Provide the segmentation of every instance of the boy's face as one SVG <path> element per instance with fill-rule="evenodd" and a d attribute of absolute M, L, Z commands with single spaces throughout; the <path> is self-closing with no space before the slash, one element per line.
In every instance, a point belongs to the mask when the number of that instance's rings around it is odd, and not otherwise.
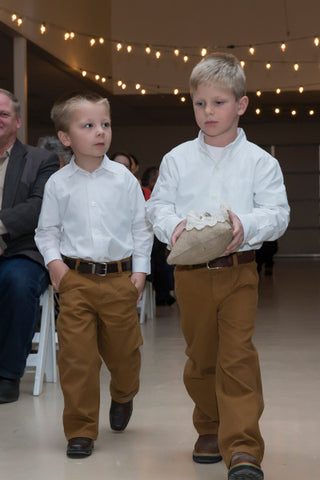
<path fill-rule="evenodd" d="M 237 100 L 231 89 L 222 87 L 218 84 L 214 82 L 200 84 L 194 92 L 192 97 L 195 116 L 196 121 L 200 129 L 203 131 L 205 143 L 214 146 L 223 147 L 234 141 L 237 135 L 237 130 L 239 118 L 246 110 L 248 103 L 248 98 L 245 96 Z"/>
<path fill-rule="evenodd" d="M 101 159 L 108 150 L 110 146 L 112 136 L 110 115 L 109 111 L 105 105 L 87 101 L 83 101 L 79 106 L 72 111 L 68 132 L 58 132 L 59 140 L 66 146 L 70 146 L 74 153 L 76 160 L 79 162 Z"/>

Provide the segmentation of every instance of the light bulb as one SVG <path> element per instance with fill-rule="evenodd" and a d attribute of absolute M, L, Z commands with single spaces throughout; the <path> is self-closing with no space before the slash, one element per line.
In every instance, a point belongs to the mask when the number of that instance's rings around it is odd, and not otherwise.
<path fill-rule="evenodd" d="M 69 39 L 70 35 L 67 31 L 64 35 L 64 39 L 67 40 Z"/>
<path fill-rule="evenodd" d="M 70 39 L 74 39 L 75 37 L 75 33 L 74 32 L 70 32 Z"/>
<path fill-rule="evenodd" d="M 118 50 L 116 51 L 120 51 L 122 48 L 122 44 L 121 43 L 117 43 L 116 49 Z"/>
<path fill-rule="evenodd" d="M 188 62 L 189 59 L 187 55 L 186 54 L 183 58 L 183 59 L 185 63 Z"/>
<path fill-rule="evenodd" d="M 87 75 L 87 71 L 84 70 L 81 72 L 83 77 L 85 77 Z"/>
<path fill-rule="evenodd" d="M 95 75 L 95 80 L 99 81 L 98 80 L 100 79 L 100 75 L 98 74 Z"/>
<path fill-rule="evenodd" d="M 149 54 L 151 53 L 151 49 L 148 45 L 145 49 L 146 53 Z"/>
<path fill-rule="evenodd" d="M 179 53 L 179 49 L 175 49 L 174 52 L 175 55 L 178 56 L 180 52 Z"/>
<path fill-rule="evenodd" d="M 18 18 L 17 21 L 18 26 L 21 26 L 23 22 L 22 18 Z"/>
<path fill-rule="evenodd" d="M 278 114 L 280 113 L 280 109 L 278 107 L 274 109 L 275 113 Z"/>
<path fill-rule="evenodd" d="M 180 100 L 182 100 L 180 101 L 184 103 L 186 100 L 187 99 L 183 96 L 183 98 L 182 96 Z"/>
<path fill-rule="evenodd" d="M 283 53 L 286 49 L 286 44 L 283 42 L 280 47 Z"/>
<path fill-rule="evenodd" d="M 118 86 L 120 87 L 122 85 L 122 81 L 120 79 L 117 83 Z"/>
<path fill-rule="evenodd" d="M 207 52 L 207 49 L 206 48 L 202 48 L 201 52 L 201 56 L 204 56 L 202 57 L 206 56 Z"/>
<path fill-rule="evenodd" d="M 132 47 L 133 46 L 129 45 L 127 47 L 127 52 L 130 53 L 132 52 Z"/>
<path fill-rule="evenodd" d="M 298 113 L 297 112 L 296 110 L 292 110 L 291 113 L 292 116 L 294 116 Z"/>
<path fill-rule="evenodd" d="M 104 38 L 102 37 L 99 38 L 99 43 L 102 44 L 104 44 Z"/>
<path fill-rule="evenodd" d="M 124 83 L 122 83 L 121 87 L 124 91 L 126 88 L 126 84 Z"/>
<path fill-rule="evenodd" d="M 242 68 L 244 68 L 245 65 L 245 61 L 241 60 L 240 63 Z"/>
<path fill-rule="evenodd" d="M 46 30 L 45 24 L 41 24 L 40 31 L 41 34 L 43 34 L 47 31 Z"/>
<path fill-rule="evenodd" d="M 261 112 L 261 111 L 258 107 L 255 111 L 255 112 L 258 116 Z"/>
<path fill-rule="evenodd" d="M 315 111 L 314 113 L 314 110 L 309 110 L 309 114 L 310 116 L 314 115 Z"/>
<path fill-rule="evenodd" d="M 252 56 L 255 52 L 255 51 L 254 47 L 250 47 L 249 50 L 249 52 Z"/>
<path fill-rule="evenodd" d="M 106 78 L 104 77 L 102 77 L 101 80 L 102 83 L 105 83 L 106 82 Z"/>
<path fill-rule="evenodd" d="M 179 91 L 177 88 L 173 90 L 175 91 L 174 92 L 173 91 L 174 95 L 176 95 L 180 92 Z"/>
<path fill-rule="evenodd" d="M 141 92 L 142 95 L 146 94 L 146 90 L 144 89 L 142 89 Z"/>
<path fill-rule="evenodd" d="M 299 69 L 299 64 L 297 63 L 293 65 L 295 66 L 293 67 L 295 71 L 298 71 Z"/>
<path fill-rule="evenodd" d="M 259 89 L 257 92 L 256 90 L 256 94 L 259 98 L 260 97 L 262 93 Z"/>
<path fill-rule="evenodd" d="M 15 22 L 17 19 L 17 15 L 16 14 L 12 14 L 11 18 L 12 22 Z"/>
<path fill-rule="evenodd" d="M 136 90 L 139 90 L 141 87 L 140 83 L 137 83 L 135 86 Z"/>
<path fill-rule="evenodd" d="M 270 70 L 271 68 L 271 64 L 269 61 L 266 65 L 266 69 Z"/>
<path fill-rule="evenodd" d="M 161 55 L 161 52 L 159 51 L 158 50 L 155 54 L 156 58 L 159 59 Z"/>
<path fill-rule="evenodd" d="M 96 42 L 97 41 L 93 38 L 91 38 L 90 41 L 90 46 L 94 46 Z"/>
<path fill-rule="evenodd" d="M 276 91 L 277 94 L 280 94 L 281 93 L 281 89 L 279 88 L 277 88 Z"/>
<path fill-rule="evenodd" d="M 301 85 L 299 88 L 299 93 L 303 93 L 304 89 L 303 85 L 302 87 Z"/>
<path fill-rule="evenodd" d="M 315 37 L 314 40 L 315 47 L 316 45 L 318 47 L 320 42 L 319 37 Z"/>

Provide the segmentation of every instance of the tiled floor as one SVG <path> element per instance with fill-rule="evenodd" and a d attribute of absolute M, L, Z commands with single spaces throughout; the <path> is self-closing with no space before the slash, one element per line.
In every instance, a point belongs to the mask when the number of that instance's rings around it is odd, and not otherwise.
<path fill-rule="evenodd" d="M 191 453 L 196 436 L 191 419 L 193 405 L 186 393 L 182 381 L 182 372 L 185 360 L 184 344 L 179 325 L 178 306 L 158 307 L 156 319 L 142 326 L 145 342 L 142 350 L 143 362 L 140 393 L 135 399 L 133 417 L 126 431 L 120 434 L 111 432 L 108 423 L 109 396 L 107 387 L 108 373 L 102 370 L 102 393 L 100 433 L 92 457 L 82 460 L 70 460 L 65 455 L 66 442 L 62 431 L 61 414 L 63 403 L 59 385 L 45 384 L 41 397 L 32 397 L 33 374 L 26 374 L 22 382 L 20 399 L 16 403 L 0 405 L 0 480 L 85 480 L 89 479 L 124 480 L 226 480 L 226 469 L 223 464 L 203 466 L 192 463 Z M 320 260 L 292 259 L 277 259 L 273 278 L 262 276 L 260 287 L 261 293 L 255 340 L 260 354 L 266 404 L 261 426 L 266 443 L 266 452 L 263 464 L 266 480 L 304 480 L 320 479 Z"/>

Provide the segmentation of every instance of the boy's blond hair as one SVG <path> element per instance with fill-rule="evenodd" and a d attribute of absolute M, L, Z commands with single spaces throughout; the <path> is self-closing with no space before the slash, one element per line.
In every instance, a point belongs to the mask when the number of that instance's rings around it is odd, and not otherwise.
<path fill-rule="evenodd" d="M 56 131 L 68 132 L 70 124 L 72 112 L 83 102 L 90 102 L 105 105 L 110 115 L 110 104 L 107 98 L 101 96 L 93 92 L 77 92 L 69 94 L 58 99 L 54 104 L 51 110 L 51 118 L 54 124 Z"/>
<path fill-rule="evenodd" d="M 233 55 L 225 53 L 214 53 L 207 56 L 194 67 L 191 74 L 189 82 L 191 96 L 201 83 L 217 82 L 222 87 L 231 89 L 237 100 L 238 100 L 245 95 L 246 81 L 244 72 L 238 59 Z"/>

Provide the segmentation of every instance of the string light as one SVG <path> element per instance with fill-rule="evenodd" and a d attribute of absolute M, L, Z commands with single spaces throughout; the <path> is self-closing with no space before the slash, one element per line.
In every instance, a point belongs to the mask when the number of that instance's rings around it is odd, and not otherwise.
<path fill-rule="evenodd" d="M 87 73 L 88 72 L 84 70 L 83 69 L 81 73 L 83 77 L 86 77 Z"/>
<path fill-rule="evenodd" d="M 91 47 L 95 45 L 96 41 L 94 38 L 91 38 L 90 41 L 90 45 Z"/>
<path fill-rule="evenodd" d="M 125 90 L 127 85 L 124 83 L 122 83 L 121 87 L 124 91 Z"/>
<path fill-rule="evenodd" d="M 120 80 L 117 82 L 117 85 L 120 87 L 121 86 L 123 82 Z"/>
<path fill-rule="evenodd" d="M 298 90 L 299 90 L 299 93 L 303 93 L 304 89 L 303 85 L 302 87 L 301 85 Z"/>
<path fill-rule="evenodd" d="M 179 56 L 180 53 L 179 49 L 176 48 L 174 51 L 175 56 Z"/>
<path fill-rule="evenodd" d="M 285 53 L 286 48 L 286 44 L 283 42 L 280 47 L 283 53 L 284 51 Z"/>
<path fill-rule="evenodd" d="M 183 58 L 183 60 L 185 63 L 188 62 L 189 58 L 186 54 Z"/>
<path fill-rule="evenodd" d="M 135 86 L 136 90 L 139 90 L 141 87 L 142 86 L 138 83 L 137 82 Z"/>
<path fill-rule="evenodd" d="M 46 27 L 44 23 L 42 25 L 41 23 L 40 29 L 40 33 L 43 35 L 46 31 Z"/>
<path fill-rule="evenodd" d="M 245 62 L 246 61 L 242 60 L 240 62 L 241 67 L 244 68 L 245 66 Z"/>
<path fill-rule="evenodd" d="M 104 38 L 102 37 L 99 38 L 99 43 L 102 44 L 104 44 Z"/>
<path fill-rule="evenodd" d="M 279 88 L 276 89 L 276 94 L 280 94 L 281 93 L 281 89 Z"/>
<path fill-rule="evenodd" d="M 18 18 L 16 14 L 14 12 L 11 16 L 12 23 L 13 21 L 14 23 L 17 19 Z"/>
<path fill-rule="evenodd" d="M 186 100 L 186 99 L 183 95 L 180 100 L 182 100 L 180 101 L 184 103 Z"/>
<path fill-rule="evenodd" d="M 315 112 L 313 111 L 315 110 L 309 110 L 309 115 L 312 116 L 313 116 Z"/>
<path fill-rule="evenodd" d="M 297 63 L 295 63 L 293 67 L 295 71 L 298 71 L 299 69 L 299 64 Z"/>
<path fill-rule="evenodd" d="M 18 18 L 17 21 L 17 25 L 20 27 L 21 26 L 23 22 L 22 18 Z"/>
<path fill-rule="evenodd" d="M 120 51 L 122 48 L 122 44 L 121 43 L 117 43 L 116 47 L 117 51 Z"/>
<path fill-rule="evenodd" d="M 320 42 L 319 37 L 315 37 L 314 40 L 314 44 L 317 48 L 318 47 Z"/>
<path fill-rule="evenodd" d="M 292 110 L 291 113 L 292 116 L 294 116 L 298 113 L 297 112 L 296 110 Z"/>
<path fill-rule="evenodd" d="M 133 49 L 131 45 L 128 45 L 127 48 L 127 52 L 130 53 L 131 53 Z"/>
<path fill-rule="evenodd" d="M 67 31 L 64 35 L 64 40 L 66 40 L 67 41 L 70 37 L 70 35 Z"/>
<path fill-rule="evenodd" d="M 280 110 L 277 106 L 274 110 L 275 113 L 278 114 L 280 113 Z"/>
<path fill-rule="evenodd" d="M 267 70 L 271 69 L 271 64 L 269 61 L 266 65 L 266 69 L 269 69 Z"/>
<path fill-rule="evenodd" d="M 75 37 L 75 33 L 74 32 L 70 32 L 70 39 L 74 39 Z"/>
<path fill-rule="evenodd" d="M 97 82 L 100 78 L 100 75 L 98 74 L 95 75 L 95 79 Z"/>
<path fill-rule="evenodd" d="M 203 57 L 207 55 L 207 49 L 206 48 L 202 48 L 201 51 L 201 56 Z"/>
<path fill-rule="evenodd" d="M 179 89 L 176 88 L 176 90 L 175 88 L 173 92 L 175 96 L 176 95 L 179 93 Z"/>
<path fill-rule="evenodd" d="M 261 112 L 260 108 L 256 108 L 255 112 L 258 116 Z"/>
<path fill-rule="evenodd" d="M 259 98 L 262 94 L 262 93 L 259 89 L 257 92 L 256 90 L 256 94 Z"/>
<path fill-rule="evenodd" d="M 157 59 L 159 59 L 161 55 L 161 52 L 160 51 L 156 51 L 155 55 Z"/>
<path fill-rule="evenodd" d="M 151 53 L 151 49 L 148 45 L 145 49 L 146 53 L 149 54 Z"/>
<path fill-rule="evenodd" d="M 255 48 L 251 46 L 249 49 L 249 53 L 252 55 L 254 55 L 255 51 Z"/>
<path fill-rule="evenodd" d="M 106 78 L 104 77 L 102 77 L 101 80 L 102 83 L 105 83 L 106 82 Z"/>
<path fill-rule="evenodd" d="M 145 95 L 146 94 L 146 90 L 144 89 L 142 89 L 141 92 L 142 95 Z"/>

